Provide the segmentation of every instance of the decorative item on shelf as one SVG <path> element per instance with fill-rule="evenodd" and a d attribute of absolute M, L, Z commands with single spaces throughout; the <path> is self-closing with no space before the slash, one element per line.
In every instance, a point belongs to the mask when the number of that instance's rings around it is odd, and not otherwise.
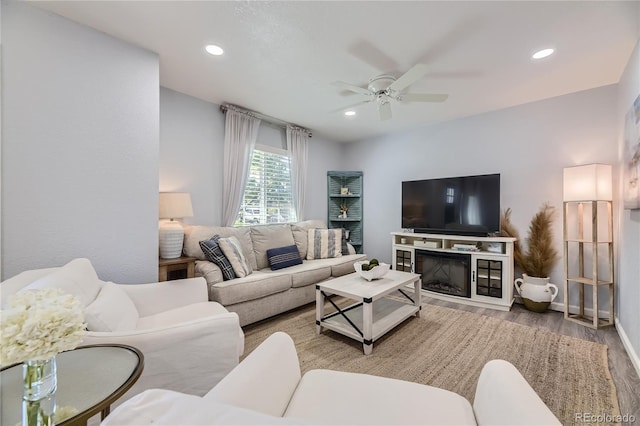
<path fill-rule="evenodd" d="M 191 200 L 189 193 L 170 192 L 161 192 L 159 195 L 159 218 L 165 220 L 161 220 L 159 228 L 159 235 L 160 257 L 164 259 L 175 259 L 181 256 L 183 246 L 184 232 L 182 225 L 177 219 L 193 216 L 193 212 Z"/>
<path fill-rule="evenodd" d="M 523 249 L 520 240 L 519 233 L 510 221 L 511 209 L 509 208 L 504 211 L 501 218 L 501 235 L 518 239 L 514 244 L 514 264 L 520 268 L 524 278 L 515 280 L 516 289 L 520 295 L 526 308 L 534 312 L 545 312 L 558 293 L 557 286 L 549 283 L 549 276 L 559 257 L 557 251 L 553 245 L 553 236 L 552 227 L 555 210 L 551 205 L 545 203 L 531 221 L 526 239 L 527 251 Z"/>
<path fill-rule="evenodd" d="M 372 259 L 369 261 L 360 261 L 354 262 L 354 268 L 357 273 L 362 276 L 365 280 L 370 281 L 381 278 L 387 274 L 390 268 L 390 265 L 385 263 L 381 263 L 376 259 Z"/>
<path fill-rule="evenodd" d="M 345 234 L 345 239 L 348 240 L 350 239 L 350 235 L 351 231 L 347 229 L 342 228 L 345 230 L 343 231 Z"/>
<path fill-rule="evenodd" d="M 22 426 L 54 425 L 60 416 L 56 414 L 56 399 L 55 394 L 57 386 L 56 363 L 56 355 L 61 352 L 74 349 L 81 343 L 86 329 L 82 307 L 78 299 L 71 295 L 63 293 L 61 289 L 47 288 L 17 293 L 10 300 L 9 309 L 1 311 L 0 364 L 5 365 L 23 361 L 23 389 Z M 68 413 L 70 409 L 60 410 Z"/>
<path fill-rule="evenodd" d="M 348 187 L 341 187 L 340 190 L 340 194 L 343 195 L 348 195 L 349 193 L 350 192 Z"/>
<path fill-rule="evenodd" d="M 347 201 L 343 201 L 340 206 L 341 215 L 339 217 L 343 219 L 345 219 L 347 218 L 348 206 L 346 202 Z"/>

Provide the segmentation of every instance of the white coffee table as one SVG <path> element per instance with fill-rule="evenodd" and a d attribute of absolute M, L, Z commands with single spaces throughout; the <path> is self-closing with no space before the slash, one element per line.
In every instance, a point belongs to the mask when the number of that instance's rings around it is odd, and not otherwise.
<path fill-rule="evenodd" d="M 419 274 L 391 270 L 382 278 L 368 282 L 358 274 L 354 273 L 320 283 L 316 287 L 316 333 L 320 334 L 324 327 L 354 339 L 363 343 L 363 349 L 366 356 L 372 352 L 374 342 L 390 330 L 413 315 L 420 316 L 421 302 L 421 278 Z M 331 300 L 330 295 L 340 295 L 358 302 L 345 308 L 340 308 Z M 336 311 L 325 315 L 324 310 L 326 299 L 335 307 Z M 414 283 L 414 294 L 413 298 L 402 288 Z M 393 293 L 400 295 L 405 301 L 387 297 Z"/>

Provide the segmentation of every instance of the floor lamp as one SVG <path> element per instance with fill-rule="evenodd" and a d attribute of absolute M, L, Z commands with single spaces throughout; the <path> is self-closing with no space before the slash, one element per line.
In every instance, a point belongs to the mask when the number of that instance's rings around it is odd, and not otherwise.
<path fill-rule="evenodd" d="M 604 164 L 591 164 L 565 168 L 563 183 L 564 212 L 563 217 L 564 227 L 565 289 L 565 318 L 578 323 L 595 329 L 614 324 L 613 226 L 612 203 L 613 194 L 612 179 L 612 166 Z M 609 309 L 608 318 L 600 318 L 599 313 L 600 304 L 598 288 L 604 287 L 608 288 Z M 577 312 L 570 312 L 569 296 L 572 289 L 577 289 Z M 585 297 L 588 290 L 591 290 L 591 307 L 586 306 Z"/>

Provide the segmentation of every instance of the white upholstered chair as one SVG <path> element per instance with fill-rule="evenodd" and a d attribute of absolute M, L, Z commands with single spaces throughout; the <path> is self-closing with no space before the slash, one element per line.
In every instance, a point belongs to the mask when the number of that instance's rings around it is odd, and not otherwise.
<path fill-rule="evenodd" d="M 84 307 L 88 331 L 82 344 L 97 344 L 116 343 L 134 346 L 143 352 L 145 360 L 142 376 L 128 393 L 127 398 L 148 388 L 164 388 L 195 395 L 203 395 L 237 365 L 244 348 L 244 337 L 237 314 L 228 312 L 223 306 L 215 302 L 209 302 L 206 281 L 202 278 L 196 278 L 148 284 L 122 285 L 101 281 L 88 259 L 75 259 L 62 267 L 26 271 L 0 283 L 0 299 L 4 310 L 7 306 L 11 295 L 23 290 L 54 287 L 58 287 L 78 298 Z"/>

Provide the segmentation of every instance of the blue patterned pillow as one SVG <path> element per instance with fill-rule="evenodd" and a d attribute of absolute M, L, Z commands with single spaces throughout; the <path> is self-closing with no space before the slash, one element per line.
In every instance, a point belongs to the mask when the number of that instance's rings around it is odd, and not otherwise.
<path fill-rule="evenodd" d="M 303 263 L 296 245 L 270 249 L 267 250 L 267 257 L 272 270 L 276 270 L 296 265 Z"/>
<path fill-rule="evenodd" d="M 215 264 L 221 269 L 224 280 L 230 280 L 236 278 L 232 265 L 219 247 L 218 241 L 220 237 L 219 235 L 215 235 L 210 240 L 200 241 L 199 244 L 206 258 Z"/>

